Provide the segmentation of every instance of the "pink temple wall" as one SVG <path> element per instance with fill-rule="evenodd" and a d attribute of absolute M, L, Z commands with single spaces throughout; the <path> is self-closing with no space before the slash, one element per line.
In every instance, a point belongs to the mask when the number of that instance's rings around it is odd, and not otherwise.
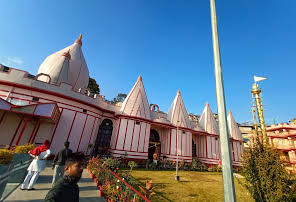
<path fill-rule="evenodd" d="M 150 133 L 150 124 L 146 122 L 142 121 L 133 120 L 133 119 L 120 118 L 118 124 L 115 124 L 115 128 L 113 128 L 113 132 L 111 140 L 111 146 L 112 150 L 111 151 L 114 156 L 121 156 L 127 153 L 129 158 L 133 158 L 148 159 L 148 148 Z"/>

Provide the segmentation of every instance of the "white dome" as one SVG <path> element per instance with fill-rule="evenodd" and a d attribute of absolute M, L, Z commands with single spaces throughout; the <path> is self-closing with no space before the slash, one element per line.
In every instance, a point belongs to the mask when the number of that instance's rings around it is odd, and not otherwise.
<path fill-rule="evenodd" d="M 59 84 L 60 82 L 64 82 L 68 83 L 73 86 L 73 89 L 77 90 L 80 88 L 85 88 L 88 86 L 89 78 L 89 73 L 87 65 L 85 61 L 81 47 L 82 45 L 82 35 L 75 41 L 75 43 L 47 57 L 44 61 L 39 67 L 38 74 L 48 74 L 51 78 L 51 83 Z M 37 79 L 48 83 L 48 78 L 45 76 L 41 76 Z"/>

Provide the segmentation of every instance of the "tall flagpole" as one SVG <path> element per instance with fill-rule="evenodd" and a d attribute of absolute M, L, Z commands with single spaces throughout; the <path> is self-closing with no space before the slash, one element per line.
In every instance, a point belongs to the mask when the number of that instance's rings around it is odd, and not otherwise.
<path fill-rule="evenodd" d="M 221 64 L 220 54 L 217 23 L 216 10 L 215 0 L 210 0 L 211 10 L 212 33 L 213 45 L 214 60 L 215 68 L 216 93 L 217 99 L 218 117 L 219 123 L 220 145 L 221 150 L 222 166 L 223 183 L 224 189 L 224 202 L 236 202 L 233 174 L 232 165 L 232 160 L 230 150 L 230 146 L 228 130 L 226 118 L 226 111 L 224 93 Z"/>

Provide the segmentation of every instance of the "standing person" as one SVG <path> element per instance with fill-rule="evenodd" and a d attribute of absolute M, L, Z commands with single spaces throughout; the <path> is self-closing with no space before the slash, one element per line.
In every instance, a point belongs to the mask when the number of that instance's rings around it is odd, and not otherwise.
<path fill-rule="evenodd" d="M 65 167 L 65 174 L 62 179 L 59 180 L 54 186 L 47 194 L 45 198 L 45 202 L 79 202 L 79 188 L 77 184 L 81 177 L 83 170 L 85 166 L 85 158 L 83 154 L 79 153 L 74 153 L 66 160 Z"/>
<path fill-rule="evenodd" d="M 65 148 L 59 151 L 55 157 L 53 162 L 53 166 L 52 169 L 54 169 L 53 179 L 52 182 L 52 187 L 62 176 L 63 178 L 65 167 L 65 163 L 68 157 L 72 154 L 72 150 L 70 149 L 69 148 L 69 141 L 66 141 L 64 144 Z"/>
<path fill-rule="evenodd" d="M 50 147 L 50 142 L 49 140 L 45 140 L 43 144 L 40 146 L 33 149 L 28 152 L 32 157 L 34 157 L 33 161 L 32 161 L 27 170 L 28 170 L 28 173 L 22 185 L 21 186 L 21 190 L 26 190 L 24 189 L 30 190 L 34 190 L 34 188 L 33 187 L 37 180 L 41 171 L 44 170 L 44 169 L 46 165 L 46 158 L 51 154 Z"/>

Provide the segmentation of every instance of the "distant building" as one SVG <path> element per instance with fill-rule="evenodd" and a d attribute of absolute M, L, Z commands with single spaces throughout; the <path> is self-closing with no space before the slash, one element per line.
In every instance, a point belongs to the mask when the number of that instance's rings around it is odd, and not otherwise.
<path fill-rule="evenodd" d="M 282 159 L 286 161 L 289 165 L 286 169 L 295 170 L 296 168 L 296 157 L 295 153 L 296 149 L 296 124 L 293 122 L 289 124 L 285 123 L 276 125 L 274 124 L 266 128 L 267 130 L 267 135 L 269 140 L 269 144 L 280 152 L 281 156 Z"/>
<path fill-rule="evenodd" d="M 82 50 L 82 41 L 81 36 L 71 45 L 47 57 L 39 67 L 38 74 L 34 76 L 24 71 L 0 65 L 0 143 L 2 147 L 7 145 L 11 147 L 27 143 L 42 143 L 46 138 L 51 141 L 51 149 L 54 153 L 63 148 L 63 143 L 67 140 L 71 142 L 70 147 L 73 151 L 81 151 L 90 154 L 98 154 L 109 153 L 115 157 L 125 156 L 130 159 L 141 160 L 152 160 L 154 152 L 157 152 L 159 157 L 174 161 L 178 158 L 190 163 L 194 157 L 206 164 L 217 165 L 221 157 L 218 126 L 215 117 L 207 103 L 200 117 L 188 114 L 179 90 L 167 113 L 159 111 L 159 107 L 155 104 L 149 105 L 141 75 L 137 80 L 124 101 L 115 105 L 106 102 L 103 95 L 92 95 L 87 87 L 89 79 L 89 71 Z M 243 139 L 240 131 L 230 111 L 228 118 L 233 165 L 240 166 L 241 162 L 240 158 L 243 146 Z"/>
<path fill-rule="evenodd" d="M 253 136 L 252 132 L 254 129 L 254 125 L 250 124 L 238 124 L 238 126 L 241 132 L 243 140 L 244 140 L 244 146 L 245 148 L 249 148 L 251 143 L 250 141 L 252 136 Z"/>

